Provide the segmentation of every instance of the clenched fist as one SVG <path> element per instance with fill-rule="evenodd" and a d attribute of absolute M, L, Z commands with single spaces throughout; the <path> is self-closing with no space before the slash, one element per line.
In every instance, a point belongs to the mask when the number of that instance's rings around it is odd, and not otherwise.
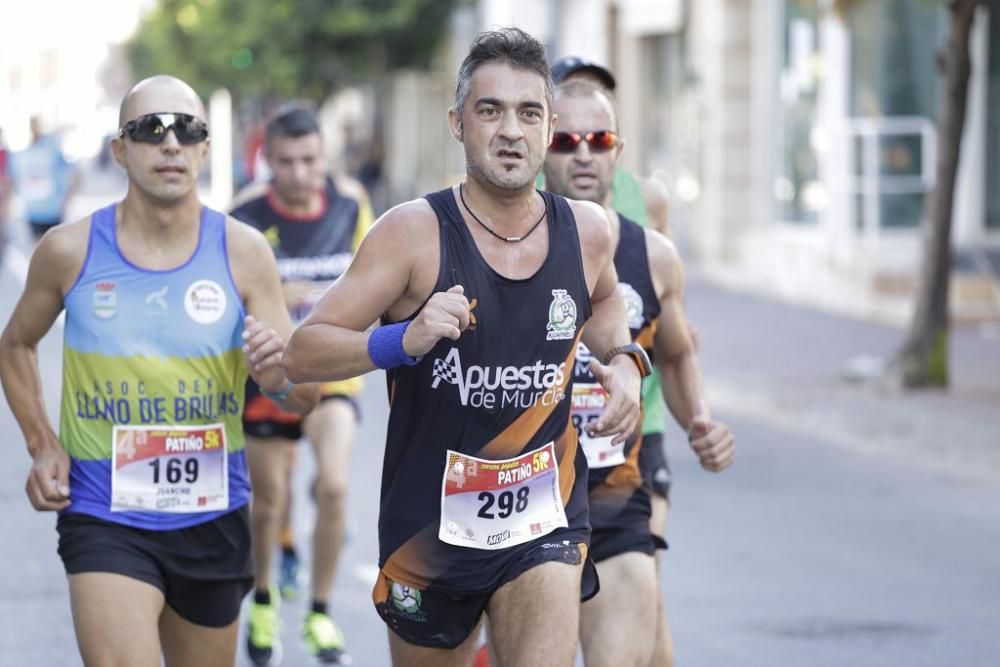
<path fill-rule="evenodd" d="M 700 414 L 694 418 L 688 433 L 689 444 L 698 457 L 703 468 L 708 471 L 719 472 L 728 467 L 733 462 L 735 443 L 734 437 L 726 424 L 707 419 Z"/>
<path fill-rule="evenodd" d="M 460 285 L 455 285 L 446 291 L 433 294 L 421 311 L 407 328 L 402 341 L 404 351 L 412 357 L 419 357 L 427 353 L 443 338 L 457 340 L 470 323 L 470 304 L 464 293 L 464 288 Z"/>

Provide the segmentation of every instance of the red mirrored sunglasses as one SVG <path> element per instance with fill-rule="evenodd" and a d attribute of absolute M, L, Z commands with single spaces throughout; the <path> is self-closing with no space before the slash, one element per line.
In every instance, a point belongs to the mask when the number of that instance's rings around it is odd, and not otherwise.
<path fill-rule="evenodd" d="M 555 132 L 549 147 L 550 151 L 557 153 L 572 153 L 582 141 L 586 141 L 591 151 L 600 152 L 607 151 L 617 145 L 618 137 L 616 133 L 608 130 L 599 130 L 584 134 L 573 132 Z"/>

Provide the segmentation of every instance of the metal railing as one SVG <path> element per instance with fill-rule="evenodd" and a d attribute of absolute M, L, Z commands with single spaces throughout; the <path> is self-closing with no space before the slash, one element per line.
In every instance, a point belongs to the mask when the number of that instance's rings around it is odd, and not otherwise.
<path fill-rule="evenodd" d="M 866 241 L 877 243 L 882 225 L 880 199 L 882 195 L 927 194 L 933 187 L 937 148 L 935 127 L 930 119 L 922 116 L 897 116 L 878 118 L 848 118 L 846 124 L 846 134 L 848 150 L 848 163 L 851 167 L 846 183 L 848 193 L 862 196 L 860 228 Z M 919 164 L 916 173 L 897 174 L 887 173 L 883 166 L 882 153 L 883 140 L 889 137 L 901 137 L 917 135 L 920 139 Z M 860 161 L 856 152 L 856 139 L 860 140 Z"/>

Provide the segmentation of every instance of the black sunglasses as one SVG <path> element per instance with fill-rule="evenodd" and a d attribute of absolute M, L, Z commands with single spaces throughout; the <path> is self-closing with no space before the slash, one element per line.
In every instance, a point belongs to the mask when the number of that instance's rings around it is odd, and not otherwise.
<path fill-rule="evenodd" d="M 618 143 L 618 137 L 616 133 L 608 130 L 600 130 L 583 134 L 572 132 L 555 132 L 549 147 L 550 151 L 557 153 L 572 153 L 582 141 L 586 141 L 591 151 L 602 152 L 609 150 Z"/>
<path fill-rule="evenodd" d="M 176 113 L 154 113 L 141 116 L 125 123 L 119 130 L 119 138 L 127 136 L 134 141 L 152 144 L 160 144 L 166 136 L 168 130 L 173 129 L 177 141 L 183 145 L 191 145 L 201 143 L 209 137 L 208 125 L 200 119 L 188 114 Z"/>

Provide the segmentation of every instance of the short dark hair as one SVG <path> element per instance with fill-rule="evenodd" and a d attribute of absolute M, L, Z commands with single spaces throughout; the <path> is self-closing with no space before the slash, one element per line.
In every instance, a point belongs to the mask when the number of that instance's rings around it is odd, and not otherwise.
<path fill-rule="evenodd" d="M 281 105 L 267 120 L 265 135 L 268 144 L 277 137 L 289 137 L 294 138 L 314 134 L 320 134 L 320 127 L 315 108 L 311 103 L 302 101 L 294 101 Z"/>
<path fill-rule="evenodd" d="M 494 62 L 505 63 L 515 68 L 533 71 L 540 75 L 545 82 L 547 104 L 550 110 L 553 98 L 553 86 L 550 69 L 543 45 L 529 34 L 515 27 L 509 27 L 480 33 L 475 39 L 459 70 L 455 98 L 455 109 L 461 114 L 469 93 L 473 73 L 483 64 Z"/>

